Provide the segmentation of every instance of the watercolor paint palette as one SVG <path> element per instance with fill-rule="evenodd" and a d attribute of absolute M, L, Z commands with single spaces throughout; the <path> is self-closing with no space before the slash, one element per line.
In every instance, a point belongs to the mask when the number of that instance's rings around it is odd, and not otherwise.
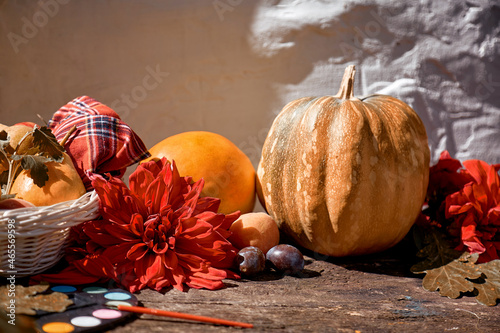
<path fill-rule="evenodd" d="M 118 305 L 137 306 L 138 302 L 137 298 L 132 294 L 127 291 L 120 289 L 111 289 L 99 286 L 88 286 L 80 288 L 67 285 L 51 286 L 50 292 L 61 292 L 66 294 L 73 303 L 63 313 L 53 313 L 39 312 L 36 321 L 37 329 L 43 333 L 60 333 L 101 332 L 107 329 L 111 329 L 135 315 L 133 313 L 116 310 Z"/>

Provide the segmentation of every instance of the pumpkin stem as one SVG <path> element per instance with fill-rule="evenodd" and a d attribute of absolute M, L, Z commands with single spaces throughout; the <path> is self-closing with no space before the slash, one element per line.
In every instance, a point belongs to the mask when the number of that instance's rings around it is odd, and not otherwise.
<path fill-rule="evenodd" d="M 343 78 L 338 93 L 334 97 L 341 99 L 352 99 L 354 96 L 353 89 L 354 91 L 354 86 L 355 66 L 353 65 L 349 65 L 345 70 Z"/>

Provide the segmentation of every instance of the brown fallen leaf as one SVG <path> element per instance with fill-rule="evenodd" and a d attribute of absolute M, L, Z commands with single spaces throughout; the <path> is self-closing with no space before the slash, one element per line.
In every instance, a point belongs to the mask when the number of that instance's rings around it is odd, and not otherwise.
<path fill-rule="evenodd" d="M 55 292 L 48 294 L 38 294 L 44 292 L 48 289 L 49 285 L 37 285 L 26 287 L 20 285 L 16 285 L 14 298 L 12 296 L 12 292 L 9 288 L 9 284 L 4 286 L 0 286 L 0 307 L 4 310 L 8 312 L 8 306 L 10 305 L 13 298 L 15 299 L 15 308 L 16 314 L 36 315 L 36 310 L 41 310 L 49 312 L 64 312 L 69 305 L 74 304 L 65 293 Z"/>
<path fill-rule="evenodd" d="M 442 266 L 426 270 L 422 272 L 415 272 L 418 273 L 427 273 L 423 280 L 423 288 L 430 291 L 439 291 L 440 295 L 452 298 L 456 298 L 460 297 L 462 293 L 473 292 L 475 288 L 474 283 L 470 280 L 478 279 L 482 276 L 477 265 L 475 265 L 475 260 L 469 261 L 470 256 L 468 253 L 464 253 L 459 259 L 456 259 Z"/>
<path fill-rule="evenodd" d="M 460 253 L 454 250 L 449 242 L 438 231 L 431 231 L 426 235 L 425 240 L 426 246 L 421 249 L 417 255 L 425 260 L 414 265 L 410 270 L 417 274 L 426 274 L 422 283 L 424 289 L 431 291 L 439 291 L 440 295 L 452 298 L 457 298 L 469 292 L 476 296 L 476 300 L 481 304 L 489 306 L 495 306 L 500 298 L 500 260 L 494 260 L 487 263 L 476 264 L 479 254 Z"/>
<path fill-rule="evenodd" d="M 500 260 L 494 260 L 487 263 L 479 264 L 480 270 L 484 275 L 483 279 L 474 285 L 477 292 L 476 298 L 479 303 L 485 305 L 489 306 L 493 306 L 497 304 L 497 300 L 500 300 Z"/>

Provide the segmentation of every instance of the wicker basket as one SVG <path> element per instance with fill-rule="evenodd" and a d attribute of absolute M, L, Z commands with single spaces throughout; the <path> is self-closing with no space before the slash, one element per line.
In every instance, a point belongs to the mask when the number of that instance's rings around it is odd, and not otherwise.
<path fill-rule="evenodd" d="M 69 237 L 70 228 L 83 222 L 97 218 L 99 214 L 99 198 L 94 190 L 85 194 L 78 199 L 59 203 L 51 206 L 22 208 L 9 210 L 0 210 L 0 275 L 22 277 L 40 273 L 53 266 L 64 256 L 64 249 L 69 243 Z M 9 229 L 15 229 L 15 239 L 9 243 Z M 12 244 L 16 245 L 13 253 Z"/>

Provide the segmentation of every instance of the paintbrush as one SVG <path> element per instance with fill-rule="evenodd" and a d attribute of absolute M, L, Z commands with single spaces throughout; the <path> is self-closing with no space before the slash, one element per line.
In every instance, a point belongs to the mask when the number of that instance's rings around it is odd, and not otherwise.
<path fill-rule="evenodd" d="M 111 306 L 121 311 L 124 311 L 136 313 L 147 314 L 165 317 L 190 320 L 221 325 L 230 326 L 234 326 L 246 328 L 253 328 L 252 324 L 222 319 L 203 316 L 182 313 L 163 310 L 143 307 L 119 305 L 115 307 Z"/>

